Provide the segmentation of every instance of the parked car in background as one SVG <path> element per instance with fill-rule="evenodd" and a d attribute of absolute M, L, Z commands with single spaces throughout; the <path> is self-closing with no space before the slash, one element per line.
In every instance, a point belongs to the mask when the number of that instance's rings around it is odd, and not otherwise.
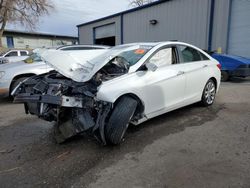
<path fill-rule="evenodd" d="M 220 65 L 216 60 L 200 49 L 189 44 L 178 42 L 160 42 L 158 43 L 138 43 L 122 45 L 111 48 L 98 56 L 85 58 L 69 51 L 49 50 L 43 53 L 42 57 L 56 70 L 42 75 L 31 77 L 17 86 L 12 93 L 15 97 L 14 101 L 24 103 L 26 112 L 35 115 L 47 121 L 55 121 L 54 131 L 56 140 L 62 142 L 71 137 L 84 132 L 92 133 L 100 141 L 104 144 L 119 144 L 122 140 L 130 122 L 131 124 L 137 125 L 149 119 L 193 103 L 200 102 L 205 106 L 213 105 L 215 99 L 216 93 L 219 89 L 221 76 Z"/>
<path fill-rule="evenodd" d="M 35 49 L 32 54 L 23 61 L 13 63 L 9 63 L 0 65 L 0 98 L 6 97 L 10 96 L 11 91 L 22 81 L 32 76 L 42 74 L 50 71 L 54 69 L 53 68 L 44 62 L 41 58 L 39 54 L 48 49 Z M 82 55 L 83 57 L 88 55 L 90 54 L 93 56 L 97 55 L 104 52 L 104 51 L 107 47 L 103 46 L 105 47 L 96 49 L 98 48 L 93 47 L 93 49 L 91 48 L 79 50 L 76 48 L 74 48 L 75 53 L 83 54 Z M 94 50 L 96 52 L 90 53 L 92 52 L 89 52 Z M 61 49 L 56 50 L 60 52 Z"/>
<path fill-rule="evenodd" d="M 223 81 L 227 81 L 232 77 L 242 77 L 244 78 L 250 76 L 250 59 L 238 56 L 230 55 L 225 54 L 211 53 L 211 56 L 218 61 L 221 65 L 221 80 Z"/>
<path fill-rule="evenodd" d="M 10 50 L 6 52 L 2 52 L 0 55 L 0 64 L 2 64 L 14 62 L 21 61 L 27 58 L 29 54 L 29 51 L 27 50 L 16 50 L 12 49 L 14 50 Z"/>
<path fill-rule="evenodd" d="M 78 44 L 80 45 L 68 45 L 60 46 L 55 49 L 60 50 L 67 51 L 74 50 L 89 50 L 106 49 L 110 48 L 110 46 L 100 45 L 82 45 Z"/>

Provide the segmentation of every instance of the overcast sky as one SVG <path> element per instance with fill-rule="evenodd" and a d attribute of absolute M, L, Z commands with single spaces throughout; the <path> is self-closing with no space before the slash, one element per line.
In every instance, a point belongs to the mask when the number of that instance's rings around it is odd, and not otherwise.
<path fill-rule="evenodd" d="M 55 6 L 55 10 L 48 16 L 41 18 L 37 28 L 35 32 L 44 32 L 48 33 L 68 35 L 77 36 L 77 30 L 76 25 L 89 21 L 90 21 L 122 11 L 132 7 L 129 6 L 129 0 L 52 0 Z M 8 25 L 8 29 L 24 30 L 26 29 L 18 25 L 12 26 Z"/>

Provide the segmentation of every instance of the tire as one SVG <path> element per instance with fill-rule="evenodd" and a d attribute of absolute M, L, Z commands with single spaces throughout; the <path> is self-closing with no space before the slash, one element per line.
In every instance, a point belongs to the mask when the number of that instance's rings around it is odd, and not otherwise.
<path fill-rule="evenodd" d="M 28 78 L 29 77 L 22 77 L 20 78 L 19 78 L 15 80 L 12 81 L 10 88 L 9 96 L 12 97 L 11 95 L 12 91 L 16 88 L 18 84 Z"/>
<path fill-rule="evenodd" d="M 130 97 L 126 96 L 123 96 L 118 102 L 114 108 L 108 122 L 105 127 L 105 136 L 108 144 L 117 145 L 121 143 L 129 124 L 129 122 L 131 119 L 136 109 L 137 105 L 137 101 L 134 99 Z"/>
<path fill-rule="evenodd" d="M 209 79 L 206 84 L 203 91 L 201 102 L 203 106 L 209 106 L 213 104 L 215 99 L 216 91 L 216 87 L 215 82 L 211 79 Z"/>
<path fill-rule="evenodd" d="M 225 82 L 229 80 L 229 76 L 228 72 L 224 71 L 221 71 L 221 81 Z"/>

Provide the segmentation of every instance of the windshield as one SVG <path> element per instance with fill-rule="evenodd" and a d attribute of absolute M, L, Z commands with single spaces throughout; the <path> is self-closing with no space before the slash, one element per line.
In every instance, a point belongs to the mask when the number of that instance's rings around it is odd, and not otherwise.
<path fill-rule="evenodd" d="M 126 65 L 129 67 L 134 65 L 154 46 L 150 45 L 123 45 L 115 47 L 114 47 L 109 50 L 101 55 L 89 61 L 94 64 L 95 64 L 101 61 L 109 62 L 115 60 L 113 59 L 118 58 L 122 59 L 122 63 L 128 64 Z"/>
<path fill-rule="evenodd" d="M 36 53 L 32 53 L 29 57 L 24 60 L 26 63 L 31 63 L 35 62 L 42 61 L 41 57 L 39 57 L 41 56 Z"/>

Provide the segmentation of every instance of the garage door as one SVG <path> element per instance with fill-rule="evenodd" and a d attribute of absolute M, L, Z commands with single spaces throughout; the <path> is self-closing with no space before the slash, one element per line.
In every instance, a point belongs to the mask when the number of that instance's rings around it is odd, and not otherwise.
<path fill-rule="evenodd" d="M 250 58 L 250 0 L 232 0 L 231 17 L 231 19 L 229 29 L 229 34 L 228 53 L 230 54 L 237 55 Z"/>
<path fill-rule="evenodd" d="M 114 46 L 115 44 L 115 34 L 116 36 L 115 29 L 115 24 L 109 24 L 107 25 L 106 25 L 94 28 L 95 36 L 95 40 L 94 38 L 95 44 L 97 44 L 107 45 Z"/>

